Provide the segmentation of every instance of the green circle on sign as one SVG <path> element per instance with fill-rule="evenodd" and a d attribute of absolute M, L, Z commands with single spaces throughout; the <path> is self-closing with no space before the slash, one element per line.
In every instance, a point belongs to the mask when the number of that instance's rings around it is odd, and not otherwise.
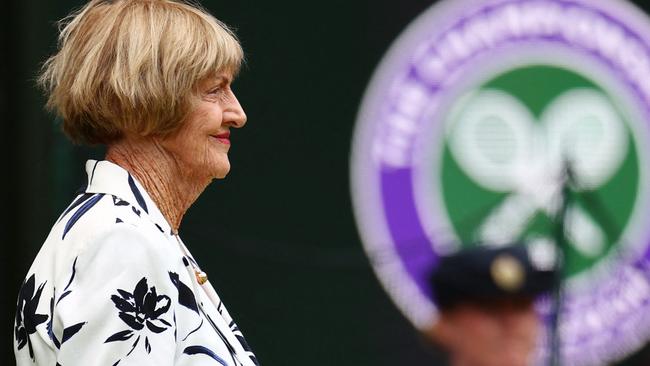
<path fill-rule="evenodd" d="M 573 189 L 570 196 L 571 204 L 585 212 L 589 222 L 600 230 L 603 235 L 602 249 L 595 255 L 587 255 L 570 239 L 566 249 L 565 268 L 568 277 L 587 271 L 610 254 L 617 245 L 632 215 L 638 194 L 640 171 L 639 159 L 635 142 L 630 129 L 630 122 L 606 91 L 585 77 L 573 71 L 553 66 L 541 65 L 533 65 L 515 69 L 499 75 L 480 86 L 476 90 L 495 90 L 513 97 L 530 112 L 535 123 L 539 124 L 542 114 L 559 95 L 575 89 L 589 89 L 602 93 L 607 99 L 625 125 L 623 129 L 628 143 L 621 162 L 605 182 L 589 190 Z M 443 148 L 439 174 L 441 195 L 446 213 L 456 236 L 466 248 L 482 241 L 478 231 L 487 220 L 514 192 L 492 190 L 478 183 L 471 177 L 454 156 L 448 139 Z M 533 238 L 554 238 L 555 226 L 552 215 L 541 209 L 536 209 L 529 217 L 514 241 L 524 242 Z M 486 123 L 482 128 L 488 128 L 493 135 L 501 133 L 497 124 Z M 509 154 L 509 150 L 504 148 L 501 154 Z M 495 155 L 494 159 L 500 159 L 501 155 Z"/>

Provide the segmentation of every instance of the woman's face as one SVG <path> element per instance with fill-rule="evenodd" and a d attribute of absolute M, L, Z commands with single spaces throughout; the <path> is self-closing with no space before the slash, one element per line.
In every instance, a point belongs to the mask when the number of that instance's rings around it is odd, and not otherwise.
<path fill-rule="evenodd" d="M 200 83 L 198 87 L 198 100 L 193 109 L 188 115 L 179 131 L 161 141 L 162 146 L 172 154 L 178 165 L 185 174 L 202 178 L 222 178 L 226 176 L 230 169 L 228 154 L 230 147 L 230 138 L 231 128 L 241 128 L 246 122 L 246 116 L 231 88 L 232 77 L 230 73 L 223 72 Z"/>

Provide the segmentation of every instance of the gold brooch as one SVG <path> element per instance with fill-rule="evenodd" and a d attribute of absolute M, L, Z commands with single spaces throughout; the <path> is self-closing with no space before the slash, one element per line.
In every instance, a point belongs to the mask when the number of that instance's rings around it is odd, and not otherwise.
<path fill-rule="evenodd" d="M 199 284 L 202 285 L 208 281 L 208 277 L 206 273 L 202 271 L 195 270 L 195 276 Z"/>

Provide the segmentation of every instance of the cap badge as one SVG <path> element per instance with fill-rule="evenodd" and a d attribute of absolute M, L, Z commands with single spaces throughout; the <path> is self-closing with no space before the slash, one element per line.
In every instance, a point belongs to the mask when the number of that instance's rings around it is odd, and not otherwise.
<path fill-rule="evenodd" d="M 491 265 L 490 270 L 492 277 L 497 286 L 504 290 L 511 292 L 515 292 L 521 288 L 524 282 L 525 277 L 524 268 L 518 259 L 510 255 L 502 254 L 495 258 Z"/>

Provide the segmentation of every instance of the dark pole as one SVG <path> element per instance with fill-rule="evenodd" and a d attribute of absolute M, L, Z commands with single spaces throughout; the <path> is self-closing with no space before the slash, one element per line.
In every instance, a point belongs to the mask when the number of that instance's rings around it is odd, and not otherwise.
<path fill-rule="evenodd" d="M 560 194 L 560 205 L 555 220 L 555 230 L 554 234 L 557 251 L 557 259 L 556 263 L 557 267 L 554 290 L 552 296 L 552 304 L 550 316 L 550 320 L 549 341 L 551 354 L 549 364 L 552 366 L 561 366 L 561 337 L 559 329 L 559 322 L 561 317 L 563 297 L 563 281 L 565 274 L 565 266 L 567 242 L 566 233 L 566 219 L 570 198 L 570 184 L 573 178 L 569 162 L 565 161 L 562 178 L 562 184 Z"/>

